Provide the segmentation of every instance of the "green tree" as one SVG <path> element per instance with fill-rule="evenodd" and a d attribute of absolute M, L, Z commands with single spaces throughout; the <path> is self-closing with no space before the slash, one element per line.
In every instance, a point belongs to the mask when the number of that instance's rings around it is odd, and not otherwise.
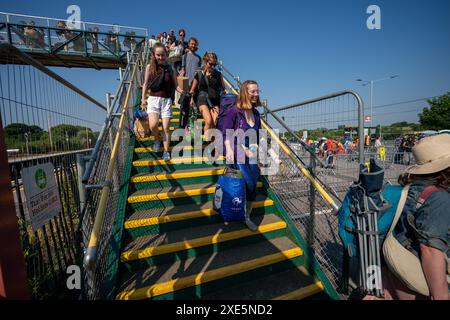
<path fill-rule="evenodd" d="M 422 113 L 419 113 L 419 120 L 421 125 L 426 129 L 435 130 L 450 129 L 450 91 L 448 93 L 442 96 L 427 101 L 430 106 L 423 109 Z"/>

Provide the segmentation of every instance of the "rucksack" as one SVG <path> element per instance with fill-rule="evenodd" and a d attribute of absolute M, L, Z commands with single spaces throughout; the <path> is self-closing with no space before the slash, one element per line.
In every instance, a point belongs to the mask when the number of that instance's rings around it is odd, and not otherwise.
<path fill-rule="evenodd" d="M 227 111 L 233 107 L 236 103 L 237 99 L 237 95 L 230 93 L 221 96 L 220 101 L 219 112 L 217 120 L 217 129 L 221 131 L 223 131 L 223 121 L 226 115 Z"/>
<path fill-rule="evenodd" d="M 371 158 L 369 168 L 361 165 L 360 169 L 359 180 L 350 187 L 338 212 L 339 227 L 338 232 L 343 245 L 343 268 L 341 284 L 343 290 L 347 292 L 348 288 L 350 257 L 357 258 L 359 262 L 359 269 L 361 282 L 361 286 L 366 292 L 370 292 L 375 288 L 370 288 L 367 280 L 367 271 L 369 266 L 373 266 L 381 268 L 380 246 L 390 227 L 393 219 L 402 188 L 399 186 L 383 186 L 384 176 L 384 170 L 376 164 L 375 160 Z M 370 261 L 366 260 L 369 255 L 371 259 Z M 380 295 L 379 291 L 373 294 Z"/>

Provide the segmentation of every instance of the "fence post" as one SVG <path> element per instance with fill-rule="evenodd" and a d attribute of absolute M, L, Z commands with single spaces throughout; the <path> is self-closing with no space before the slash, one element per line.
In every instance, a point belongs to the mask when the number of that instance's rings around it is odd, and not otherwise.
<path fill-rule="evenodd" d="M 0 286 L 0 300 L 6 299 L 25 300 L 31 299 L 27 283 L 27 279 L 26 268 L 20 238 L 20 234 L 13 197 L 11 189 L 11 179 L 9 174 L 2 174 L 0 177 L 0 206 L 2 209 L 0 215 Z M 9 172 L 9 168 L 1 116 L 0 113 L 0 166 L 1 172 Z"/>
<path fill-rule="evenodd" d="M 312 248 L 314 244 L 315 221 L 315 203 L 316 199 L 315 188 L 311 181 L 310 184 L 310 197 L 309 201 L 310 205 L 309 212 L 310 210 L 310 228 L 308 236 L 308 242 L 310 247 Z M 315 172 L 316 162 L 315 158 L 311 155 L 310 160 L 310 171 L 312 176 L 315 177 Z"/>
<path fill-rule="evenodd" d="M 85 168 L 85 160 L 83 155 L 81 154 L 76 154 L 77 169 L 78 175 L 77 179 L 78 183 L 78 187 L 81 207 L 79 211 L 83 212 L 85 204 L 86 204 L 86 190 L 84 185 L 82 181 L 82 177 L 84 176 Z"/>

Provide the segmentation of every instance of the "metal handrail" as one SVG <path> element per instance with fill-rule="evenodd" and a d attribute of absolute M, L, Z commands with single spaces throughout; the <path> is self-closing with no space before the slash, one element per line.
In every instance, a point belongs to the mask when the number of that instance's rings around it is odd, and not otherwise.
<path fill-rule="evenodd" d="M 146 28 L 133 27 L 129 26 L 125 26 L 114 24 L 115 25 L 91 22 L 74 20 L 70 20 L 77 23 L 87 24 L 111 27 L 117 27 L 145 31 L 146 37 L 148 36 L 148 29 Z M 6 15 L 7 19 L 7 22 L 9 22 L 9 16 L 25 17 L 26 18 L 41 19 L 55 21 L 67 21 L 67 19 L 61 19 L 45 17 L 27 15 L 19 14 L 12 13 L 0 12 L 0 15 Z M 69 29 L 72 30 L 78 30 L 76 29 Z M 39 26 L 34 26 L 37 27 Z"/>
<path fill-rule="evenodd" d="M 18 49 L 12 45 L 7 43 L 0 43 L 0 54 L 13 55 L 21 59 L 28 64 L 34 67 L 62 84 L 83 97 L 102 109 L 106 110 L 106 107 L 83 91 L 52 71 L 45 66 L 28 55 L 22 52 Z"/>
<path fill-rule="evenodd" d="M 333 210 L 338 211 L 339 207 L 335 202 L 331 196 L 329 195 L 318 181 L 318 179 L 312 175 L 295 153 L 291 150 L 289 146 L 287 145 L 281 140 L 277 136 L 266 122 L 261 118 L 261 122 L 263 126 L 269 133 L 274 140 L 280 145 L 283 150 L 289 157 L 297 167 L 303 174 L 311 183 L 324 199 L 327 202 L 332 206 Z M 238 95 L 237 90 L 230 84 L 226 78 L 223 79 L 225 83 L 234 93 Z M 266 106 L 263 107 L 270 111 Z"/>
<path fill-rule="evenodd" d="M 133 87 L 133 83 L 135 80 L 136 71 L 138 68 L 138 63 L 135 63 L 132 72 L 124 104 L 115 138 L 108 165 L 105 182 L 101 187 L 101 192 L 99 204 L 96 211 L 94 223 L 89 239 L 88 246 L 85 253 L 84 264 L 87 270 L 93 270 L 95 266 L 96 262 L 97 248 L 100 237 L 101 230 L 105 216 L 106 208 L 111 186 L 112 177 L 117 157 L 120 144 L 120 140 L 122 133 L 128 108 L 129 101 Z"/>

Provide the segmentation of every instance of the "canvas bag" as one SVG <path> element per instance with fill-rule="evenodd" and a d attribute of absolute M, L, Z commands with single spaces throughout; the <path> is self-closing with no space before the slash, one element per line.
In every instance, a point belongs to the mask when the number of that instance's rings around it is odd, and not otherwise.
<path fill-rule="evenodd" d="M 396 240 L 392 233 L 399 219 L 405 205 L 409 189 L 409 184 L 402 191 L 398 207 L 393 221 L 382 247 L 384 257 L 390 271 L 398 278 L 410 289 L 425 296 L 429 296 L 430 292 L 425 277 L 420 260 L 412 253 Z M 450 283 L 449 272 L 449 262 L 447 258 L 447 282 Z"/>
<path fill-rule="evenodd" d="M 148 135 L 150 134 L 149 122 L 147 113 L 141 110 L 139 110 L 135 112 L 134 117 L 135 118 L 134 125 L 134 130 L 135 136 L 139 138 L 143 138 Z"/>

